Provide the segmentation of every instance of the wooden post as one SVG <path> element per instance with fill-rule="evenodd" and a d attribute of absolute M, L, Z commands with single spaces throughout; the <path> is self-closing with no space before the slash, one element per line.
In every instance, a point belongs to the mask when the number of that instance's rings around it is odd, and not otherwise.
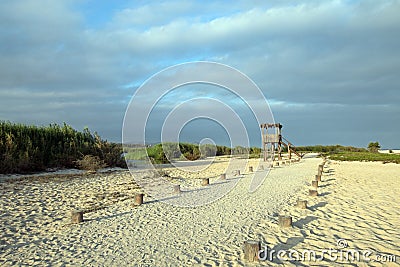
<path fill-rule="evenodd" d="M 209 185 L 209 178 L 203 178 L 202 181 L 201 185 L 202 183 L 202 186 L 206 186 Z"/>
<path fill-rule="evenodd" d="M 143 204 L 143 200 L 144 194 L 140 193 L 135 195 L 135 200 L 134 204 L 137 205 L 141 205 Z"/>
<path fill-rule="evenodd" d="M 261 124 L 262 133 L 263 147 L 263 151 L 264 161 L 267 161 L 267 143 L 265 131 L 265 128 L 263 124 Z"/>
<path fill-rule="evenodd" d="M 307 207 L 307 200 L 297 200 L 296 207 L 300 208 L 301 209 L 306 209 Z"/>
<path fill-rule="evenodd" d="M 279 218 L 279 226 L 283 228 L 291 227 L 292 225 L 292 217 L 288 216 L 280 215 Z"/>
<path fill-rule="evenodd" d="M 318 194 L 317 190 L 314 190 L 310 189 L 309 192 L 309 196 L 318 196 Z"/>
<path fill-rule="evenodd" d="M 288 156 L 290 160 L 291 158 L 291 154 L 290 143 L 288 143 L 287 147 L 288 151 Z"/>
<path fill-rule="evenodd" d="M 279 162 L 277 161 L 275 164 L 275 166 L 279 166 Z"/>
<path fill-rule="evenodd" d="M 318 172 L 321 172 L 322 174 L 323 170 L 323 165 L 319 165 L 318 170 Z"/>
<path fill-rule="evenodd" d="M 176 194 L 180 194 L 181 192 L 181 190 L 180 185 L 174 185 L 174 193 Z"/>
<path fill-rule="evenodd" d="M 220 179 L 223 180 L 227 179 L 226 178 L 226 173 L 224 173 L 220 175 Z"/>
<path fill-rule="evenodd" d="M 71 220 L 73 224 L 79 223 L 83 222 L 83 212 L 81 211 L 72 211 L 71 214 Z"/>
<path fill-rule="evenodd" d="M 249 166 L 249 172 L 253 172 L 253 167 L 251 166 Z"/>
<path fill-rule="evenodd" d="M 315 180 L 319 182 L 321 181 L 321 175 L 319 174 L 315 176 Z"/>
<path fill-rule="evenodd" d="M 281 165 L 285 165 L 285 161 L 283 161 L 282 160 Z"/>
<path fill-rule="evenodd" d="M 244 259 L 250 262 L 258 262 L 259 260 L 259 256 L 258 256 L 261 249 L 261 243 L 262 242 L 258 241 L 249 240 L 244 242 L 244 248 L 243 246 L 244 254 Z"/>
<path fill-rule="evenodd" d="M 235 170 L 235 176 L 241 175 L 240 174 L 240 170 Z"/>
<path fill-rule="evenodd" d="M 312 187 L 317 188 L 318 188 L 318 182 L 319 181 L 315 180 L 313 181 L 312 182 Z"/>
<path fill-rule="evenodd" d="M 282 149 L 280 141 L 278 144 L 278 160 L 282 160 Z"/>

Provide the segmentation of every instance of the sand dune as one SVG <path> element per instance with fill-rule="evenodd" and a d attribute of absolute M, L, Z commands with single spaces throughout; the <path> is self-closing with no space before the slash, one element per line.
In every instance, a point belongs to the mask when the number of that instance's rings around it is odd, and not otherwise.
<path fill-rule="evenodd" d="M 248 190 L 251 180 L 251 174 L 245 171 L 234 189 L 222 198 L 208 205 L 192 208 L 179 208 L 145 196 L 145 204 L 135 208 L 132 204 L 134 194 L 140 191 L 130 174 L 125 172 L 54 181 L 22 181 L 10 183 L 1 183 L 0 216 L 1 228 L 0 265 L 35 265 L 116 266 L 205 266 L 309 265 L 342 266 L 344 262 L 326 257 L 320 262 L 287 260 L 275 258 L 254 264 L 245 261 L 242 249 L 244 240 L 259 240 L 271 250 L 291 249 L 300 252 L 308 249 L 318 252 L 324 249 L 337 248 L 337 239 L 347 243 L 347 249 L 372 250 L 371 259 L 378 254 L 396 255 L 397 262 L 390 265 L 399 266 L 400 257 L 399 253 L 400 237 L 399 231 L 400 213 L 398 208 L 400 188 L 399 184 L 400 166 L 394 164 L 330 162 L 325 169 L 330 171 L 323 174 L 318 197 L 308 197 L 308 190 L 322 160 L 315 158 L 306 158 L 299 163 L 273 168 L 262 186 L 254 193 L 250 194 Z M 196 187 L 202 174 L 195 172 L 187 174 L 174 170 L 165 170 L 174 179 L 182 178 L 189 186 Z M 71 226 L 69 215 L 71 209 L 95 210 L 85 214 L 85 222 Z M 218 176 L 226 167 L 222 161 L 207 169 L 214 187 Z M 293 228 L 278 228 L 278 217 L 282 213 L 293 217 Z M 351 261 L 346 264 L 356 266 L 387 266 L 389 263 Z M 293 207 L 298 198 L 308 200 L 309 209 L 303 210 Z M 228 180 L 239 179 L 228 173 Z"/>

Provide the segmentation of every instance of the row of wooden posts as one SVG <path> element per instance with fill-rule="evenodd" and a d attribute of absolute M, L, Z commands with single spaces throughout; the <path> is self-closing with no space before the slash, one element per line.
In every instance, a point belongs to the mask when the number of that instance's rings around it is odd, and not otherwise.
<path fill-rule="evenodd" d="M 83 222 L 84 218 L 83 219 L 84 212 L 82 211 L 72 211 L 71 218 L 73 224 L 79 223 Z M 143 204 L 144 202 L 144 195 L 143 193 L 139 193 L 135 195 L 134 202 L 134 206 L 139 206 Z M 181 189 L 180 185 L 174 185 L 173 187 L 173 191 L 175 194 L 179 194 L 182 192 Z M 202 186 L 206 186 L 210 184 L 210 182 L 209 178 L 204 178 L 200 181 Z M 220 177 L 221 181 L 226 179 L 226 173 L 222 173 Z M 240 175 L 240 170 L 235 170 L 235 175 Z M 251 165 L 249 168 L 249 172 L 253 172 L 253 168 Z"/>
<path fill-rule="evenodd" d="M 243 246 L 244 254 L 244 258 L 248 261 L 252 262 L 259 261 L 259 254 L 261 250 L 261 242 L 259 241 L 249 240 L 244 242 L 244 248 Z M 318 172 L 314 180 L 311 181 L 311 185 L 314 189 L 309 189 L 309 196 L 314 197 L 318 196 L 318 192 L 317 189 L 320 182 L 321 184 L 321 178 L 326 161 L 325 159 L 318 167 Z M 278 218 L 278 224 L 281 228 L 285 228 L 292 227 L 292 216 L 280 215 Z M 307 200 L 297 200 L 295 206 L 300 209 L 307 209 Z"/>
<path fill-rule="evenodd" d="M 72 223 L 79 223 L 83 222 L 84 218 L 83 219 L 84 212 L 82 211 L 72 211 Z M 144 195 L 143 193 L 139 193 L 135 195 L 134 201 L 134 205 L 137 206 L 142 205 L 144 202 Z M 280 161 L 279 163 L 279 161 L 272 163 L 272 166 L 276 166 L 283 165 L 286 163 L 288 164 L 296 162 L 297 162 L 301 159 L 290 159 L 292 160 Z M 180 185 L 174 185 L 173 188 L 173 192 L 176 194 L 180 194 L 181 190 Z M 206 186 L 210 184 L 210 182 L 209 178 L 202 178 L 201 183 L 202 186 Z M 226 173 L 224 173 L 220 175 L 220 180 L 225 180 L 226 178 Z M 235 170 L 234 173 L 235 176 L 240 176 L 240 170 Z M 249 172 L 253 172 L 254 171 L 253 166 L 249 166 Z M 260 170 L 264 170 L 264 166 L 260 164 L 259 169 Z"/>
<path fill-rule="evenodd" d="M 302 159 L 299 158 L 295 158 L 297 159 L 290 159 L 278 161 L 274 161 L 272 164 L 272 166 L 277 166 L 288 165 L 292 163 L 298 162 Z"/>

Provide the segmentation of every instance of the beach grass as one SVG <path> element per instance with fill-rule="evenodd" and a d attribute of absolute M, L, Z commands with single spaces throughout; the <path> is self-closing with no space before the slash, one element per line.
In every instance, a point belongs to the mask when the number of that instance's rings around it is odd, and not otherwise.
<path fill-rule="evenodd" d="M 333 160 L 346 161 L 381 161 L 385 163 L 395 163 L 399 164 L 400 162 L 400 155 L 396 154 L 385 154 L 381 153 L 365 152 L 357 152 L 344 151 L 335 153 L 329 155 L 329 158 Z"/>
<path fill-rule="evenodd" d="M 146 159 L 147 155 L 146 149 L 144 148 L 129 148 L 126 154 L 125 153 L 125 158 L 128 160 L 142 160 Z"/>

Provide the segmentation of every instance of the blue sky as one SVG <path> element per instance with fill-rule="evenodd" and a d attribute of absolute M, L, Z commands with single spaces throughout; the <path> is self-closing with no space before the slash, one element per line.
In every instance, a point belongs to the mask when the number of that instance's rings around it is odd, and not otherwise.
<path fill-rule="evenodd" d="M 276 121 L 284 125 L 283 134 L 295 144 L 340 144 L 366 147 L 369 141 L 378 141 L 386 148 L 399 148 L 400 114 L 400 34 L 400 1 L 234 1 L 161 1 L 27 0 L 2 0 L 0 6 L 0 119 L 39 125 L 67 122 L 79 130 L 87 126 L 108 140 L 121 141 L 121 131 L 124 114 L 130 99 L 137 87 L 154 74 L 169 66 L 195 60 L 213 61 L 229 65 L 245 73 L 258 85 L 269 102 Z M 204 125 L 193 123 L 185 129 L 185 135 L 196 139 L 204 137 Z M 197 93 L 187 90 L 195 98 Z"/>

